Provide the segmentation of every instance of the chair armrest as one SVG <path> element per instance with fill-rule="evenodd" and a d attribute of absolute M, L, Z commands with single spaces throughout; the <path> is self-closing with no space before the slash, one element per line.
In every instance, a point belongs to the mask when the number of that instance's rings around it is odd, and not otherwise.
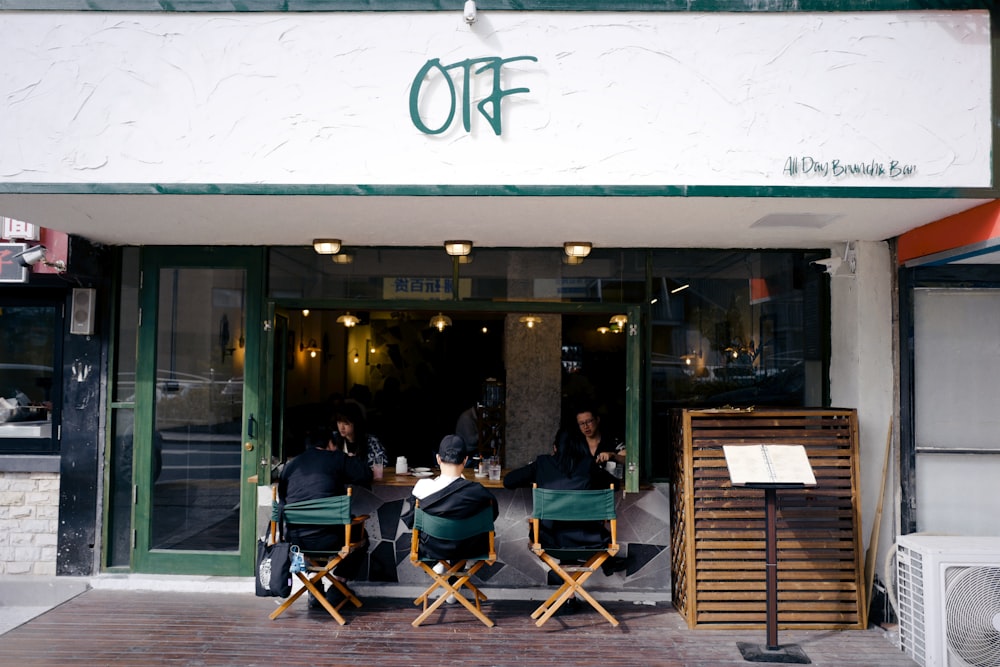
<path fill-rule="evenodd" d="M 416 529 L 414 529 L 411 534 L 411 543 L 410 558 L 411 562 L 416 563 L 419 559 L 419 552 L 418 554 L 419 546 L 419 531 Z"/>
<path fill-rule="evenodd" d="M 365 522 L 370 518 L 370 515 L 358 515 L 360 516 L 352 517 L 351 523 L 353 525 Z"/>

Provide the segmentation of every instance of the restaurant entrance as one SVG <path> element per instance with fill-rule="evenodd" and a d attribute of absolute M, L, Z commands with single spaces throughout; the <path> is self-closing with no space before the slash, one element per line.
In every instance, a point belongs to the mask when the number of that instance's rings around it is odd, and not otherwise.
<path fill-rule="evenodd" d="M 527 311 L 517 307 L 508 310 L 401 306 L 348 310 L 323 306 L 311 308 L 276 306 L 275 401 L 272 419 L 273 461 L 277 463 L 298 452 L 306 431 L 332 427 L 337 406 L 348 400 L 363 406 L 369 432 L 381 440 L 391 458 L 405 455 L 411 465 L 433 465 L 433 453 L 443 435 L 457 432 L 461 415 L 478 405 L 477 415 L 481 423 L 486 405 L 493 408 L 488 418 L 499 421 L 496 440 L 482 445 L 499 451 L 508 466 L 545 452 L 570 406 L 586 403 L 606 414 L 606 424 L 624 436 L 626 381 L 625 337 L 607 329 L 608 313 Z"/>
<path fill-rule="evenodd" d="M 245 481 L 257 473 L 262 448 L 257 389 L 261 332 L 260 306 L 263 302 L 260 271 L 262 252 L 258 249 L 185 249 L 178 251 L 162 249 L 145 254 L 140 295 L 141 313 L 138 337 L 138 365 L 130 383 L 122 376 L 118 389 L 135 409 L 134 421 L 122 428 L 117 448 L 134 451 L 135 509 L 134 569 L 145 572 L 243 574 L 252 569 L 257 487 Z"/>

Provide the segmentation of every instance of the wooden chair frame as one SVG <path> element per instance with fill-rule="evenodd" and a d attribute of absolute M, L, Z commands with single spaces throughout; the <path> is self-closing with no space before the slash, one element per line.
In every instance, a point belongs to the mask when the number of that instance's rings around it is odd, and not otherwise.
<path fill-rule="evenodd" d="M 496 555 L 492 508 L 486 508 L 479 515 L 466 519 L 454 519 L 429 515 L 419 508 L 419 500 L 417 500 L 411 543 L 410 561 L 413 565 L 425 571 L 432 579 L 431 585 L 413 601 L 415 605 L 423 605 L 423 611 L 410 625 L 417 627 L 445 602 L 451 595 L 471 613 L 488 627 L 494 627 L 494 622 L 482 612 L 480 602 L 489 599 L 470 579 L 483 565 L 496 563 Z M 462 539 L 485 533 L 484 527 L 488 527 L 489 553 L 462 559 L 452 564 L 445 560 L 419 557 L 419 536 L 421 532 L 443 539 Z M 431 595 L 439 588 L 443 589 L 439 597 L 430 603 Z M 472 602 L 460 592 L 464 588 L 471 592 Z M 444 524 L 448 524 L 447 536 L 439 533 Z M 443 573 L 436 572 L 433 567 L 439 564 L 445 569 Z"/>
<path fill-rule="evenodd" d="M 294 573 L 303 586 L 292 593 L 269 617 L 272 621 L 282 614 L 307 590 L 316 598 L 323 607 L 341 626 L 347 622 L 339 611 L 348 601 L 359 609 L 363 604 L 349 588 L 333 575 L 333 570 L 349 555 L 359 548 L 363 547 L 366 541 L 363 527 L 359 539 L 352 542 L 352 527 L 359 525 L 363 526 L 369 515 L 350 517 L 351 489 L 348 488 L 346 496 L 286 505 L 284 509 L 285 517 L 298 517 L 302 511 L 310 512 L 308 521 L 289 521 L 293 523 L 303 523 L 335 525 L 343 525 L 345 533 L 343 547 L 337 552 L 312 552 L 301 549 L 306 565 L 306 572 Z M 322 516 L 316 517 L 312 513 L 316 508 L 313 504 L 331 500 L 338 501 L 347 498 L 338 509 L 339 518 L 334 522 Z M 324 578 L 328 579 L 336 589 L 345 597 L 335 606 L 328 601 L 319 584 Z M 271 541 L 275 540 L 279 520 L 277 503 L 275 501 L 272 513 L 271 528 Z"/>
<path fill-rule="evenodd" d="M 617 554 L 620 548 L 617 542 L 617 523 L 614 508 L 614 484 L 609 489 L 591 490 L 563 490 L 541 489 L 533 485 L 533 514 L 530 519 L 532 542 L 529 548 L 562 579 L 562 585 L 530 615 L 536 622 L 536 626 L 540 627 L 550 619 L 563 604 L 578 593 L 613 626 L 619 626 L 617 619 L 586 591 L 583 585 L 601 566 L 609 558 Z M 540 542 L 540 524 L 542 520 L 562 521 L 603 520 L 609 522 L 610 540 L 605 547 L 597 549 L 580 549 L 544 548 Z M 547 502 L 539 502 L 543 498 L 557 499 L 562 496 L 572 499 L 573 510 L 569 515 L 557 508 L 546 509 Z M 561 560 L 587 559 L 582 565 L 563 564 Z M 581 508 L 592 508 L 590 512 L 583 513 Z"/>

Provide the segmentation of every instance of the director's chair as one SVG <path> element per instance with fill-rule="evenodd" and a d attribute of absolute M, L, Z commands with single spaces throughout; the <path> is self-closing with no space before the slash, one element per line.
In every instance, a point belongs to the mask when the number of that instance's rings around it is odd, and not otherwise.
<path fill-rule="evenodd" d="M 614 500 L 614 484 L 607 489 L 593 490 L 556 490 L 533 487 L 533 513 L 529 520 L 531 525 L 531 551 L 550 567 L 563 581 L 562 585 L 532 613 L 531 618 L 536 619 L 536 626 L 541 627 L 567 601 L 577 593 L 615 627 L 619 624 L 616 618 L 584 589 L 583 585 L 601 566 L 604 561 L 618 553 L 616 514 Z M 575 548 L 545 547 L 540 542 L 540 524 L 542 520 L 560 522 L 605 521 L 609 523 L 610 537 L 605 544 Z"/>
<path fill-rule="evenodd" d="M 424 570 L 433 580 L 429 588 L 413 601 L 415 605 L 423 605 L 423 611 L 411 624 L 416 627 L 429 617 L 451 595 L 489 628 L 495 624 L 481 610 L 480 601 L 488 598 L 469 579 L 485 564 L 493 564 L 496 560 L 495 537 L 492 507 L 488 507 L 475 516 L 464 519 L 457 519 L 431 515 L 420 509 L 418 499 L 415 510 L 410 559 L 412 564 Z M 455 563 L 419 554 L 421 532 L 438 539 L 455 542 L 484 534 L 488 534 L 488 553 L 463 554 Z M 431 595 L 439 588 L 443 589 L 439 597 L 429 604 Z M 461 593 L 462 588 L 469 589 L 474 604 Z M 441 573 L 434 571 L 434 565 L 440 565 L 445 570 Z"/>
<path fill-rule="evenodd" d="M 344 526 L 344 546 L 337 552 L 322 552 L 301 550 L 306 564 L 306 572 L 294 573 L 304 586 L 297 590 L 268 617 L 273 620 L 286 611 L 307 589 L 337 622 L 343 626 L 346 621 L 338 611 L 349 601 L 357 608 L 362 606 L 361 602 L 348 587 L 333 575 L 333 570 L 350 554 L 367 544 L 363 525 L 369 515 L 351 517 L 351 489 L 344 495 L 287 504 L 281 509 L 276 501 L 272 504 L 271 530 L 273 540 L 278 524 L 283 520 L 290 524 Z M 325 577 L 345 596 L 336 606 L 328 601 L 320 584 Z M 351 531 L 355 526 L 361 526 L 357 531 Z M 358 533 L 352 537 L 352 532 Z"/>

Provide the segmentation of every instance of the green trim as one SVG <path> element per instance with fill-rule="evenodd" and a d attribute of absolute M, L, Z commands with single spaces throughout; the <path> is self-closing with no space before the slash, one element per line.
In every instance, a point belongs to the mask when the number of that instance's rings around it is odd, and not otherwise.
<path fill-rule="evenodd" d="M 642 402 L 645 395 L 641 390 L 643 375 L 641 363 L 644 349 L 648 347 L 649 336 L 643 336 L 643 321 L 648 322 L 648 318 L 641 316 L 645 306 L 629 305 L 626 311 L 628 317 L 626 348 L 627 365 L 626 378 L 626 468 L 624 476 L 625 492 L 638 492 L 640 477 L 642 473 L 641 462 L 646 457 L 644 452 L 652 447 L 651 439 L 648 433 L 641 430 L 643 407 Z M 646 447 L 641 446 L 643 442 L 647 443 Z"/>
<path fill-rule="evenodd" d="M 765 12 L 847 12 L 931 10 L 989 10 L 991 4 L 985 0 L 773 0 L 763 3 L 753 0 L 701 0 L 695 3 L 683 0 L 476 0 L 479 11 L 648 12 Z M 0 11 L 6 10 L 166 12 L 170 13 L 197 12 L 292 12 L 425 11 L 460 12 L 465 0 L 0 0 Z"/>
<path fill-rule="evenodd" d="M 249 576 L 253 571 L 255 554 L 257 498 L 257 486 L 246 482 L 249 476 L 257 473 L 259 456 L 266 446 L 262 441 L 259 425 L 253 451 L 243 453 L 240 475 L 240 552 L 172 551 L 151 548 L 152 480 L 152 426 L 155 422 L 155 396 L 157 340 L 159 332 L 159 289 L 160 269 L 167 267 L 190 268 L 234 268 L 246 271 L 246 348 L 241 443 L 248 442 L 247 422 L 251 414 L 260 422 L 262 401 L 259 363 L 263 357 L 262 316 L 266 259 L 266 247 L 190 247 L 164 246 L 143 249 L 141 261 L 143 276 L 140 298 L 141 310 L 136 377 L 136 405 L 134 439 L 135 480 L 138 487 L 133 525 L 137 539 L 132 556 L 133 571 L 152 573 L 193 573 Z"/>
<path fill-rule="evenodd" d="M 579 197 L 730 197 L 900 199 L 1000 198 L 1000 187 L 877 187 L 674 185 L 434 185 L 408 184 L 353 185 L 333 184 L 166 184 L 118 183 L 0 183 L 0 195 L 148 195 L 295 196 L 376 196 L 397 197 L 472 196 Z"/>

